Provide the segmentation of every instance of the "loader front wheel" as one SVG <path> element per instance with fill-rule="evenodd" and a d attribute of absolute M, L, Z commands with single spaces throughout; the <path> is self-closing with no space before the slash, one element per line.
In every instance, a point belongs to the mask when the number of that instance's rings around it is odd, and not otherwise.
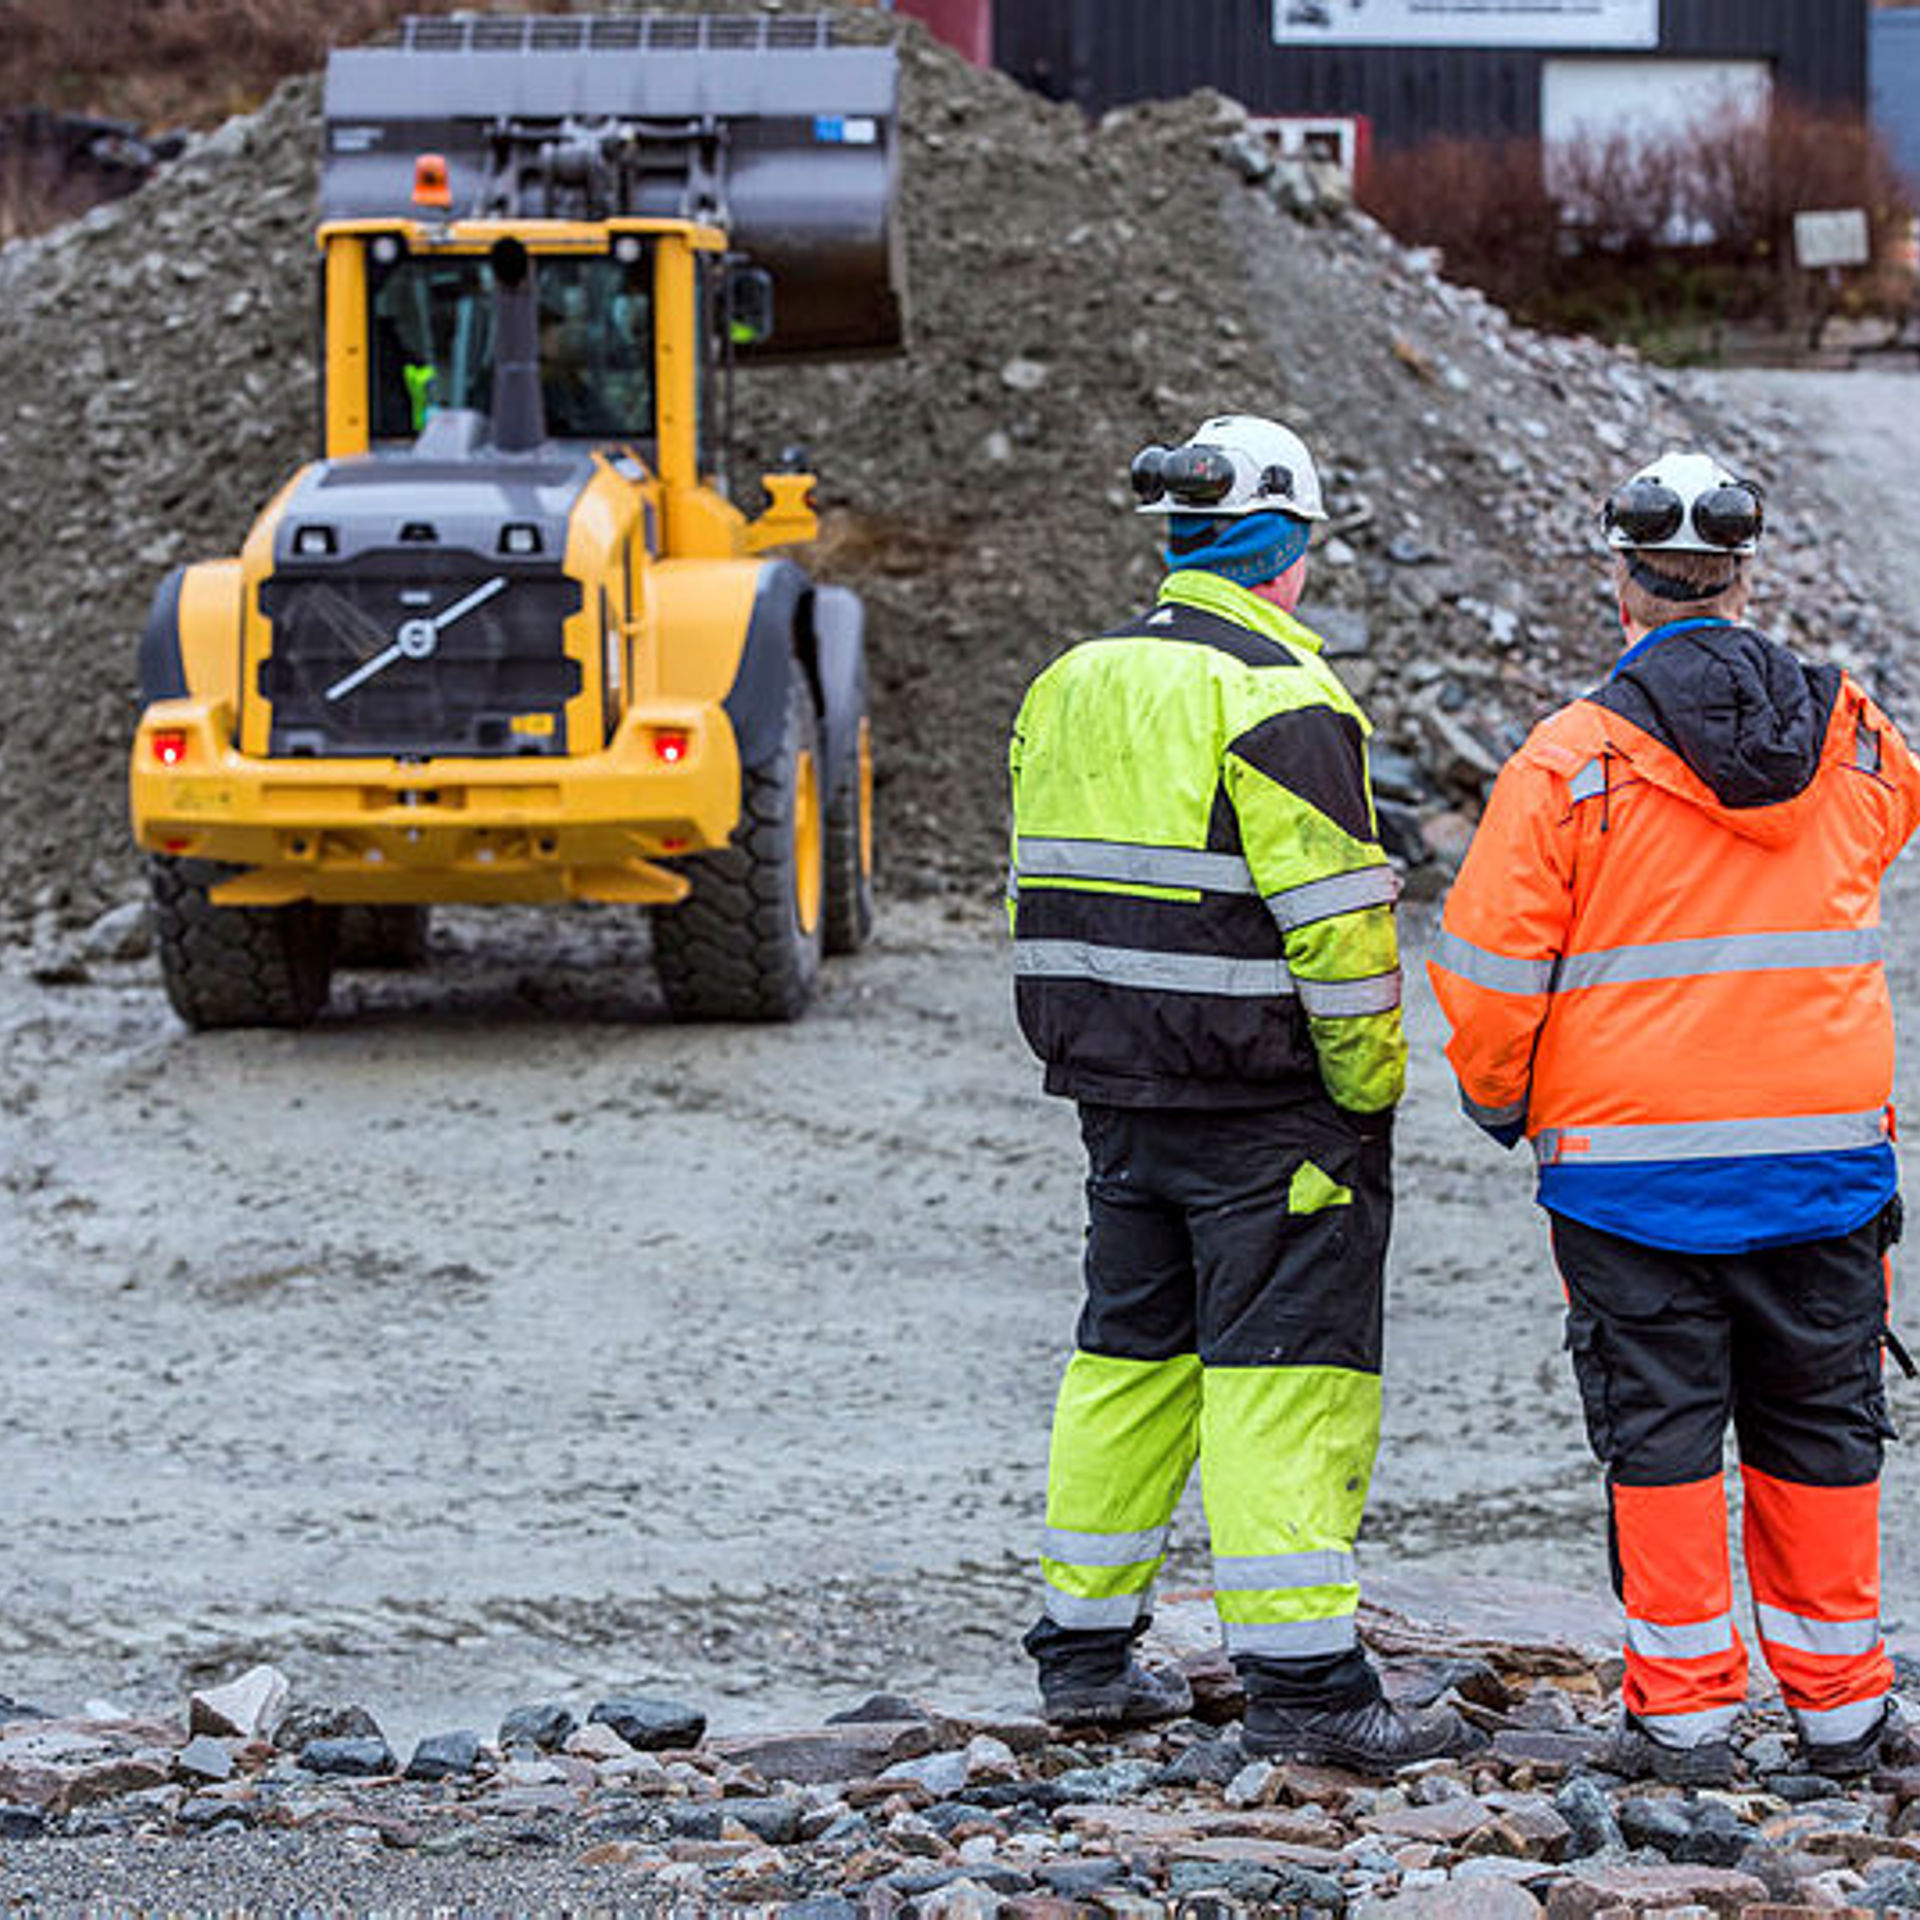
<path fill-rule="evenodd" d="M 825 950 L 834 955 L 853 953 L 865 946 L 874 923 L 874 843 L 873 804 L 874 774 L 870 719 L 864 710 L 859 716 L 851 756 L 852 764 L 839 770 L 838 788 L 826 814 L 827 904 Z"/>
<path fill-rule="evenodd" d="M 309 1024 L 327 1003 L 332 965 L 333 914 L 309 901 L 273 907 L 221 907 L 209 900 L 210 890 L 238 869 L 156 855 L 148 863 L 156 941 L 164 986 L 175 1012 L 194 1029 L 246 1026 L 297 1027 Z"/>
<path fill-rule="evenodd" d="M 652 914 L 656 965 L 670 1012 L 679 1020 L 784 1021 L 799 1017 L 812 997 L 821 961 L 826 913 L 825 832 L 817 720 L 804 676 L 796 669 L 791 675 L 780 751 L 764 764 L 743 771 L 741 815 L 727 848 L 686 860 L 681 869 L 692 886 L 686 900 Z"/>

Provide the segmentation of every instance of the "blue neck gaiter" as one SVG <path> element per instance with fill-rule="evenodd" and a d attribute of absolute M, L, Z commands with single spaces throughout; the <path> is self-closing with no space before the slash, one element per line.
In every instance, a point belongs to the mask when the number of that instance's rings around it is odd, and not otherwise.
<path fill-rule="evenodd" d="M 1164 553 L 1169 570 L 1196 569 L 1214 573 L 1244 587 L 1256 587 L 1278 577 L 1306 553 L 1311 539 L 1311 522 L 1277 511 L 1265 511 L 1236 518 L 1189 514 L 1171 515 Z"/>

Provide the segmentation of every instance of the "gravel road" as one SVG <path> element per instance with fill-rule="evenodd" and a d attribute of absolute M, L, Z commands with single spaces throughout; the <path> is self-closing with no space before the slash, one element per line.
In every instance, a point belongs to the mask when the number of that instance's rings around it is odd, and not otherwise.
<path fill-rule="evenodd" d="M 1010 1018 L 1004 949 L 988 904 L 888 903 L 874 948 L 831 969 L 819 1008 L 795 1028 L 684 1030 L 663 1023 L 639 923 L 617 912 L 447 914 L 427 972 L 345 976 L 333 1013 L 309 1034 L 186 1035 L 143 966 L 98 966 L 74 985 L 36 985 L 19 954 L 0 960 L 0 1032 L 9 1084 L 0 1142 L 5 1421 L 0 1423 L 0 1691 L 61 1708 L 97 1695 L 174 1708 L 184 1686 L 270 1657 L 310 1696 L 360 1699 L 399 1742 L 437 1724 L 490 1726 L 512 1701 L 643 1683 L 705 1704 L 718 1731 L 810 1718 L 884 1684 L 977 1706 L 1025 1700 L 1024 1625 L 1051 1392 L 1077 1309 L 1078 1160 L 1070 1113 L 1041 1097 Z M 1454 1114 L 1432 1002 L 1414 975 L 1415 1085 L 1400 1129 L 1401 1219 L 1393 1263 L 1387 1437 L 1365 1544 L 1371 1562 L 1594 1586 L 1605 1578 L 1598 1491 L 1559 1346 L 1557 1293 L 1525 1174 Z M 1829 489 L 1914 512 L 1891 470 L 1920 382 L 1741 376 L 1835 422 Z M 1888 1615 L 1920 1626 L 1920 1544 L 1891 1529 Z M 1920 943 L 1894 940 L 1895 998 L 1920 1019 Z M 1895 1449 L 1889 1511 L 1913 1511 L 1920 1463 Z M 1920 928 L 1920 882 L 1904 876 L 1889 893 L 1889 923 Z M 1202 1578 L 1198 1516 L 1184 1530 L 1172 1577 Z M 1920 1391 L 1896 1380 L 1895 1412 L 1920 1419 Z M 1431 933 L 1428 908 L 1407 919 L 1415 955 Z"/>

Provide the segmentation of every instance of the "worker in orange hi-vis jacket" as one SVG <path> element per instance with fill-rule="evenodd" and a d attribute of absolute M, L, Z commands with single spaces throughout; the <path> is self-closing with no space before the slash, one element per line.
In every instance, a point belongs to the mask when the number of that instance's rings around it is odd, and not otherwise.
<path fill-rule="evenodd" d="M 1754 1626 L 1816 1772 L 1853 1777 L 1907 1738 L 1890 1718 L 1892 1672 L 1880 1631 L 1878 1481 L 1887 1420 L 1882 1347 L 1907 1363 L 1887 1324 L 1887 1254 L 1900 1225 L 1891 1106 L 1894 1028 L 1882 961 L 1880 879 L 1920 821 L 1920 772 L 1901 733 L 1839 668 L 1809 665 L 1743 623 L 1762 515 L 1759 492 L 1701 453 L 1675 453 L 1645 467 L 1614 494 L 1604 511 L 1626 644 L 1602 685 L 1545 719 L 1502 771 L 1450 898 L 1431 967 L 1467 1114 L 1506 1146 L 1530 1138 L 1568 1304 L 1567 1336 L 1593 1448 L 1607 1470 L 1615 1583 L 1627 1615 L 1623 1720 L 1614 1760 L 1631 1771 L 1698 1785 L 1731 1777 L 1731 1728 L 1747 1693 L 1747 1654 L 1734 1619 L 1721 1454 L 1729 1415 L 1738 1436 Z"/>

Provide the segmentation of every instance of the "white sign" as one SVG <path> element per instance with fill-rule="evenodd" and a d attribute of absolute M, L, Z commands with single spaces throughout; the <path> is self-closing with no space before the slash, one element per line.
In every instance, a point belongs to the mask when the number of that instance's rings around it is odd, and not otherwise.
<path fill-rule="evenodd" d="M 1283 46 L 1458 46 L 1462 47 L 1655 48 L 1659 43 L 1659 0 L 1273 0 L 1274 41 Z"/>
<path fill-rule="evenodd" d="M 1797 212 L 1794 217 L 1794 237 L 1797 263 L 1803 270 L 1865 266 L 1871 262 L 1871 245 L 1867 213 L 1861 209 Z"/>

